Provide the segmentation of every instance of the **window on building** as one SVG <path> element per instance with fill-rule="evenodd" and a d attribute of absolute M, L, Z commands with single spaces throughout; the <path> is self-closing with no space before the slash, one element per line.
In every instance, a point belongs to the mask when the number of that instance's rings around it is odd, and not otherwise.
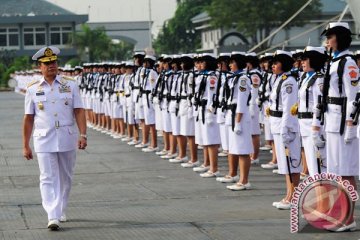
<path fill-rule="evenodd" d="M 24 45 L 27 46 L 42 46 L 46 44 L 46 34 L 45 27 L 25 27 L 24 30 Z"/>
<path fill-rule="evenodd" d="M 0 28 L 0 46 L 3 47 L 15 47 L 19 46 L 19 29 L 14 27 L 10 27 L 6 28 Z"/>
<path fill-rule="evenodd" d="M 60 27 L 51 27 L 50 30 L 50 39 L 51 45 L 64 45 L 68 44 L 70 39 L 70 35 L 72 31 L 72 27 L 62 27 L 58 26 Z"/>

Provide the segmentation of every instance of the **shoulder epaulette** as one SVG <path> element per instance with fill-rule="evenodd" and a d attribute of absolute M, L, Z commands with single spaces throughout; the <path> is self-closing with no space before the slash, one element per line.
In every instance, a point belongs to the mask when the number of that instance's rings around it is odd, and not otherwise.
<path fill-rule="evenodd" d="M 324 73 L 320 72 L 316 72 L 316 76 L 319 77 L 324 77 Z"/>
<path fill-rule="evenodd" d="M 27 88 L 28 88 L 35 84 L 39 82 L 39 80 L 34 80 L 30 82 L 27 86 Z"/>
<path fill-rule="evenodd" d="M 62 79 L 70 81 L 75 81 L 75 79 L 71 77 L 67 76 L 62 76 Z"/>

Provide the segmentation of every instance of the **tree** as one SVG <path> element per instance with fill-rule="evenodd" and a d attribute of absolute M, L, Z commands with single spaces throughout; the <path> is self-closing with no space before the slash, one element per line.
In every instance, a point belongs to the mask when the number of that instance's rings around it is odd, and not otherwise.
<path fill-rule="evenodd" d="M 90 62 L 103 60 L 107 59 L 110 45 L 112 40 L 107 36 L 104 28 L 97 28 L 93 30 L 86 24 L 83 24 L 81 27 L 82 31 L 74 34 L 72 37 L 74 46 L 76 46 L 79 52 L 79 54 L 83 59 L 87 52 L 88 54 L 88 59 Z"/>
<path fill-rule="evenodd" d="M 185 0 L 181 1 L 178 1 L 178 5 L 173 18 L 172 18 L 163 25 L 162 29 L 157 38 L 154 42 L 154 48 L 158 54 L 165 53 L 183 53 L 194 52 L 200 45 L 200 34 L 198 31 L 194 31 L 194 27 L 191 21 L 191 18 L 204 11 L 205 7 L 209 5 L 211 1 L 205 0 Z"/>
<path fill-rule="evenodd" d="M 252 44 L 256 44 L 266 37 L 270 35 L 271 31 L 278 27 L 289 18 L 308 1 L 306 0 L 224 0 L 220 1 L 212 0 L 211 5 L 206 8 L 212 20 L 211 20 L 213 27 L 223 27 L 227 29 L 234 27 L 240 32 L 246 36 L 252 39 Z M 313 0 L 294 20 L 287 25 L 287 27 L 296 26 L 303 26 L 306 20 L 310 19 L 320 13 L 321 4 L 319 0 Z M 271 44 L 272 39 L 261 46 L 262 50 Z"/>
<path fill-rule="evenodd" d="M 86 23 L 81 26 L 82 31 L 76 33 L 72 35 L 72 42 L 77 49 L 81 59 L 85 61 L 96 62 L 94 61 L 113 60 L 124 60 L 129 57 L 129 52 L 133 52 L 132 51 L 134 47 L 132 44 L 123 42 L 121 41 L 117 44 L 113 44 L 111 39 L 106 33 L 105 29 L 102 27 L 94 29 L 91 29 Z"/>
<path fill-rule="evenodd" d="M 16 71 L 31 69 L 32 67 L 32 62 L 30 61 L 30 57 L 26 56 L 19 57 L 15 57 L 15 53 L 8 51 L 1 51 L 0 54 L 0 63 L 1 61 L 0 68 L 0 85 L 3 86 L 7 86 L 7 83 L 10 78 L 10 75 Z"/>
<path fill-rule="evenodd" d="M 127 60 L 132 58 L 133 53 L 134 45 L 131 44 L 123 41 L 118 42 L 120 43 L 113 43 L 110 48 L 111 49 L 110 54 L 110 59 L 114 59 L 116 61 L 123 60 Z"/>

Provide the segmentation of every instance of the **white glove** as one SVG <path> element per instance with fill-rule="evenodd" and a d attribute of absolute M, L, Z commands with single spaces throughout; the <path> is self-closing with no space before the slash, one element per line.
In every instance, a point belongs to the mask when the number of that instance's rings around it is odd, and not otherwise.
<path fill-rule="evenodd" d="M 158 97 L 153 97 L 153 104 L 159 104 L 159 100 Z"/>
<path fill-rule="evenodd" d="M 357 136 L 357 127 L 355 126 L 346 126 L 344 139 L 345 143 L 346 144 L 347 144 L 351 143 L 353 139 L 355 139 Z"/>
<path fill-rule="evenodd" d="M 242 131 L 242 128 L 240 122 L 239 123 L 235 123 L 234 130 L 235 134 L 240 135 Z"/>
<path fill-rule="evenodd" d="M 205 118 L 206 124 L 212 124 L 214 122 L 213 113 L 208 112 L 208 113 L 205 114 Z"/>
<path fill-rule="evenodd" d="M 297 135 L 293 132 L 287 131 L 289 132 L 282 133 L 282 139 L 284 144 L 287 145 L 293 141 L 295 140 L 296 136 Z"/>
<path fill-rule="evenodd" d="M 191 100 L 192 105 L 196 104 L 195 103 L 195 97 L 192 97 Z"/>
<path fill-rule="evenodd" d="M 257 97 L 255 101 L 257 106 L 259 106 L 261 103 L 259 97 L 258 99 Z"/>
<path fill-rule="evenodd" d="M 316 147 L 321 148 L 325 147 L 325 140 L 321 135 L 319 131 L 314 131 L 313 129 L 312 134 L 312 138 L 314 143 Z"/>

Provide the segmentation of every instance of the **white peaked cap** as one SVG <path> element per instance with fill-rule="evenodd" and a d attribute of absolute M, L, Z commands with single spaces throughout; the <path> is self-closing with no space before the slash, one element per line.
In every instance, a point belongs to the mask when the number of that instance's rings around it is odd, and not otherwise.
<path fill-rule="evenodd" d="M 292 53 L 288 51 L 281 50 L 277 50 L 274 52 L 274 56 L 281 55 L 286 55 L 292 58 Z"/>
<path fill-rule="evenodd" d="M 257 57 L 257 54 L 254 52 L 250 52 L 246 53 L 246 56 Z"/>
<path fill-rule="evenodd" d="M 320 52 L 318 53 L 325 54 L 326 51 L 325 47 L 319 47 L 307 46 L 304 50 L 304 52 L 313 51 Z"/>
<path fill-rule="evenodd" d="M 149 59 L 155 61 L 156 61 L 156 57 L 151 55 L 147 55 L 143 58 L 145 59 Z"/>

